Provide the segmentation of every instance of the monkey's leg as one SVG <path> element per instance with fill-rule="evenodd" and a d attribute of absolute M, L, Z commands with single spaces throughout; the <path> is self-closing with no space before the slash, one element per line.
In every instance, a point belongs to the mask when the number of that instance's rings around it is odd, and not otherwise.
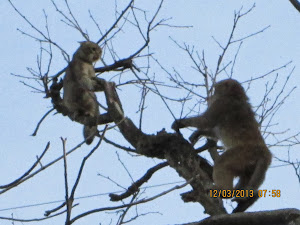
<path fill-rule="evenodd" d="M 232 201 L 234 201 L 238 202 L 238 203 L 237 207 L 233 210 L 233 213 L 242 212 L 243 212 L 247 209 L 252 205 L 253 205 L 255 201 L 259 198 L 257 189 L 261 184 L 264 180 L 266 171 L 267 170 L 269 165 L 265 158 L 260 158 L 262 159 L 259 159 L 255 166 L 255 168 L 251 174 L 249 174 L 241 176 L 240 180 L 236 187 L 236 189 L 238 189 L 253 190 L 254 194 L 253 193 L 254 197 L 236 198 L 232 199 Z"/>
<path fill-rule="evenodd" d="M 83 129 L 83 135 L 85 139 L 86 144 L 90 145 L 93 141 L 95 136 L 99 135 L 98 134 L 97 126 L 89 126 L 85 125 Z"/>
<path fill-rule="evenodd" d="M 224 160 L 222 160 L 223 154 L 218 161 L 219 162 L 216 162 L 213 168 L 213 179 L 215 184 L 218 189 L 231 190 L 233 189 L 233 183 L 234 175 L 230 168 L 228 166 L 227 162 Z"/>
<path fill-rule="evenodd" d="M 248 175 L 241 175 L 239 178 L 239 182 L 236 184 L 235 189 L 238 190 L 244 189 L 248 184 L 250 180 L 251 176 L 251 173 L 250 175 L 246 174 Z"/>
<path fill-rule="evenodd" d="M 258 194 L 258 190 L 257 190 L 263 181 L 265 177 L 266 171 L 268 168 L 271 162 L 271 153 L 263 146 L 264 147 L 256 146 L 251 146 L 249 147 L 251 151 L 247 151 L 253 153 L 247 155 L 247 159 L 250 161 L 255 161 L 256 159 L 256 163 L 246 167 L 246 169 L 242 175 L 241 176 L 242 179 L 240 184 L 237 185 L 237 188 L 248 190 L 253 190 L 254 192 L 254 196 L 252 197 L 240 198 L 235 198 L 231 201 L 235 201 L 239 203 L 238 204 L 237 206 L 233 211 L 233 213 L 246 211 L 245 210 L 248 208 L 259 198 Z M 261 157 L 257 160 L 257 159 L 257 156 Z"/>
<path fill-rule="evenodd" d="M 244 170 L 244 165 L 243 161 L 245 161 L 245 159 L 241 158 L 240 151 L 240 147 L 235 147 L 237 148 L 233 148 L 229 149 L 222 154 L 215 162 L 215 164 L 213 170 L 213 179 L 217 187 L 217 188 L 229 190 L 233 190 L 233 178 L 239 176 L 240 178 L 242 173 L 243 175 Z M 241 182 L 246 182 L 243 178 Z"/>
<path fill-rule="evenodd" d="M 239 181 L 235 187 L 234 189 L 237 190 L 245 190 L 245 188 L 248 184 L 251 177 L 251 174 L 244 174 L 239 177 Z M 239 203 L 243 201 L 247 201 L 251 198 L 245 197 L 235 197 L 230 201 L 235 201 Z"/>
<path fill-rule="evenodd" d="M 189 138 L 190 141 L 192 145 L 196 144 L 196 143 L 201 137 L 202 136 L 210 137 L 212 139 L 217 139 L 215 133 L 212 129 L 210 130 L 203 130 L 197 129 L 199 130 L 194 131 Z"/>

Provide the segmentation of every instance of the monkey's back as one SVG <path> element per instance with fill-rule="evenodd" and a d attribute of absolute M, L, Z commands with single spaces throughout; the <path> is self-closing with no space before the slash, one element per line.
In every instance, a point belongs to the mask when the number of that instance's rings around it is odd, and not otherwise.
<path fill-rule="evenodd" d="M 265 145 L 264 141 L 259 129 L 259 126 L 255 118 L 254 113 L 250 105 L 247 101 L 241 100 L 237 97 L 235 98 L 231 98 L 221 97 L 212 103 L 214 104 L 219 104 L 218 108 L 222 110 L 218 118 L 217 126 L 214 129 L 218 137 L 223 143 L 227 149 L 241 145 Z"/>

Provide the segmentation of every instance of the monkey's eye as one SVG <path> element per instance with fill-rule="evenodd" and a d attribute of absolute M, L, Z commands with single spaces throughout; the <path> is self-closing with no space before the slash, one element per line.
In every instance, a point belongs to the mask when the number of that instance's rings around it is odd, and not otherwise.
<path fill-rule="evenodd" d="M 92 50 L 95 51 L 96 51 L 96 47 L 93 47 Z"/>

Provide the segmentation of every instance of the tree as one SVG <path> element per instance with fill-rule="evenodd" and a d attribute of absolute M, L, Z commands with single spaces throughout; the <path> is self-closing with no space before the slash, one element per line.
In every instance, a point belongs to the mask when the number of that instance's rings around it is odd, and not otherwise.
<path fill-rule="evenodd" d="M 19 29 L 22 34 L 35 40 L 40 45 L 37 60 L 37 69 L 28 67 L 29 76 L 17 75 L 23 84 L 42 94 L 52 107 L 39 121 L 32 136 L 41 134 L 41 127 L 48 116 L 52 114 L 67 122 L 68 126 L 76 124 L 65 117 L 69 113 L 62 107 L 61 98 L 63 74 L 74 50 L 74 42 L 84 40 L 94 40 L 105 50 L 101 66 L 96 66 L 95 70 L 104 79 L 114 81 L 117 86 L 107 86 L 104 97 L 100 103 L 106 102 L 107 106 L 101 107 L 112 116 L 115 124 L 109 124 L 101 130 L 98 142 L 82 156 L 81 161 L 76 162 L 77 168 L 70 164 L 72 155 L 84 146 L 82 141 L 70 150 L 68 146 L 69 139 L 61 138 L 61 153 L 57 159 L 45 158 L 51 149 L 52 144 L 48 143 L 31 167 L 19 178 L 1 187 L 1 195 L 14 190 L 29 182 L 34 182 L 35 175 L 49 171 L 61 161 L 65 163 L 60 171 L 61 177 L 64 177 L 64 185 L 59 188 L 65 192 L 65 201 L 56 207 L 46 211 L 45 217 L 36 220 L 49 220 L 60 215 L 64 215 L 65 224 L 76 224 L 94 214 L 113 211 L 117 216 L 116 224 L 121 224 L 127 221 L 133 221 L 141 216 L 156 212 L 139 213 L 137 206 L 157 199 L 175 190 L 187 187 L 187 191 L 181 195 L 184 202 L 196 202 L 204 208 L 205 213 L 212 217 L 194 224 L 214 224 L 218 222 L 224 224 L 243 224 L 245 220 L 253 220 L 253 224 L 274 223 L 288 224 L 289 222 L 299 220 L 299 211 L 295 209 L 284 209 L 270 212 L 244 213 L 233 215 L 227 215 L 228 207 L 224 207 L 221 200 L 207 196 L 206 189 L 212 185 L 212 160 L 206 158 L 214 158 L 221 146 L 216 146 L 204 139 L 194 146 L 186 140 L 187 132 L 180 136 L 169 129 L 162 129 L 151 121 L 158 119 L 163 121 L 167 116 L 170 122 L 178 117 L 179 112 L 181 117 L 202 112 L 205 107 L 207 98 L 211 93 L 211 88 L 214 81 L 227 77 L 237 76 L 237 62 L 241 60 L 240 51 L 247 40 L 265 32 L 269 26 L 241 35 L 236 34 L 240 24 L 254 10 L 254 6 L 247 9 L 241 9 L 235 12 L 231 30 L 226 42 L 213 38 L 221 54 L 212 54 L 206 50 L 201 51 L 176 37 L 170 37 L 169 41 L 175 46 L 176 54 L 185 54 L 185 58 L 180 58 L 178 68 L 167 63 L 173 56 L 168 54 L 162 57 L 152 52 L 156 43 L 152 41 L 152 37 L 159 42 L 163 37 L 155 38 L 155 32 L 160 29 L 170 32 L 179 29 L 193 29 L 193 27 L 173 25 L 172 21 L 163 15 L 165 1 L 161 0 L 154 4 L 141 3 L 131 0 L 124 5 L 118 2 L 99 7 L 91 5 L 86 17 L 90 17 L 89 23 L 80 19 L 84 12 L 73 10 L 73 5 L 66 0 L 62 2 L 50 1 L 56 16 L 60 17 L 65 29 L 73 28 L 70 38 L 68 33 L 56 33 L 60 28 L 56 23 L 54 33 L 50 21 L 55 15 L 44 10 L 45 28 L 40 28 L 33 20 L 28 18 L 12 1 L 8 1 L 15 11 L 30 27 L 30 31 Z M 264 135 L 268 141 L 270 148 L 293 147 L 299 144 L 297 132 L 291 134 L 275 126 L 274 117 L 294 90 L 289 83 L 294 70 L 290 61 L 263 74 L 242 80 L 246 88 L 259 87 L 262 80 L 266 83 L 263 96 L 254 107 Z M 85 174 L 96 171 L 89 167 L 91 161 L 104 146 L 104 142 L 118 149 L 117 158 L 132 179 L 132 183 L 126 183 L 127 188 L 120 194 L 115 194 L 110 186 L 110 199 L 119 203 L 118 205 L 95 207 L 87 210 L 77 203 L 79 189 L 85 187 Z M 159 170 L 170 166 L 184 181 L 179 185 L 163 190 L 149 197 L 143 197 L 143 187 Z M 137 156 L 128 161 L 122 150 L 135 156 L 139 155 L 155 160 L 155 166 L 136 166 L 139 170 L 148 171 L 139 179 L 133 178 L 132 172 L 129 168 L 129 163 L 137 163 Z M 101 172 L 99 176 L 120 186 L 120 181 Z M 294 160 L 284 161 L 293 165 L 299 179 L 299 164 Z M 115 15 L 114 21 L 110 18 L 103 23 L 106 11 Z M 66 40 L 71 41 L 72 51 L 64 49 Z M 2 219 L 25 222 L 33 219 L 26 220 L 13 217 L 7 218 Z M 118 107 L 124 108 L 125 118 L 119 113 Z M 154 125 L 155 134 L 150 134 L 150 125 Z M 131 94 L 134 101 L 125 101 Z M 137 117 L 131 114 L 137 110 Z M 162 102 L 157 108 L 158 101 Z M 87 23 L 87 27 L 80 24 Z"/>

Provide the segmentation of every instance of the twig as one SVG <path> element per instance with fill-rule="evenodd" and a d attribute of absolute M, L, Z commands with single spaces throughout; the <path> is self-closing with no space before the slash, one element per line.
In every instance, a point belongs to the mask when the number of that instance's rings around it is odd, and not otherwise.
<path fill-rule="evenodd" d="M 0 219 L 5 220 L 19 222 L 34 222 L 47 220 L 57 216 L 60 215 L 64 214 L 66 211 L 67 210 L 63 211 L 48 217 L 39 218 L 31 219 L 19 219 L 8 217 L 0 217 Z"/>
<path fill-rule="evenodd" d="M 122 12 L 118 18 L 117 18 L 115 22 L 108 30 L 96 43 L 98 44 L 107 37 L 108 34 L 116 27 L 118 23 L 124 15 L 132 5 L 134 1 L 135 0 L 131 0 L 127 6 Z"/>
<path fill-rule="evenodd" d="M 110 194 L 110 200 L 113 201 L 119 201 L 124 199 L 136 193 L 143 184 L 149 181 L 153 174 L 159 170 L 169 165 L 168 162 L 163 162 L 149 169 L 148 170 L 145 175 L 135 182 L 129 187 L 128 187 L 127 191 L 119 195 L 115 194 Z"/>
<path fill-rule="evenodd" d="M 3 193 L 8 191 L 14 187 L 17 186 L 27 180 L 30 179 L 36 175 L 49 167 L 53 165 L 63 158 L 63 156 L 61 156 L 59 157 L 47 164 L 43 166 L 43 167 L 29 175 L 29 174 L 26 176 L 24 176 L 25 174 L 21 177 L 23 177 L 20 183 L 18 180 L 18 182 L 14 181 L 13 183 L 15 183 L 12 185 L 7 185 L 7 186 L 4 190 L 0 191 L 0 194 L 4 194 Z M 74 148 L 67 152 L 67 155 L 72 153 L 77 149 L 81 147 L 85 142 L 84 141 L 75 146 Z M 33 168 L 30 169 L 30 170 L 31 171 Z M 35 163 L 38 164 L 38 162 Z M 27 171 L 26 173 L 28 173 Z"/>
<path fill-rule="evenodd" d="M 20 177 L 14 181 L 8 184 L 0 186 L 0 189 L 6 189 L 2 191 L 0 193 L 1 194 L 18 185 L 28 179 L 30 177 L 27 177 L 40 162 L 41 160 L 48 150 L 50 146 L 50 142 L 48 142 L 45 148 L 40 157 L 38 157 L 36 162 L 32 165 L 30 169 L 27 171 Z M 42 170 L 43 170 L 43 168 L 39 169 Z"/>
<path fill-rule="evenodd" d="M 63 139 L 61 136 L 61 140 L 63 145 L 63 153 L 64 169 L 65 193 L 65 198 L 67 210 L 66 217 L 65 225 L 70 225 L 71 212 L 73 201 L 73 199 L 69 198 L 69 191 L 68 182 L 67 165 L 67 158 L 65 145 L 66 143 L 66 139 Z"/>
<path fill-rule="evenodd" d="M 36 136 L 38 130 L 40 126 L 43 121 L 43 120 L 55 109 L 53 108 L 51 109 L 41 118 L 36 127 L 32 135 L 30 136 Z"/>
<path fill-rule="evenodd" d="M 130 206 L 136 205 L 148 202 L 158 198 L 167 194 L 175 190 L 180 189 L 186 186 L 191 183 L 194 179 L 194 178 L 190 180 L 181 185 L 178 185 L 172 188 L 154 196 L 149 198 L 140 200 L 133 203 L 121 205 L 119 206 L 109 207 L 105 207 L 92 210 L 86 212 L 79 215 L 75 217 L 71 220 L 71 223 L 75 222 L 77 220 L 92 214 L 104 211 L 110 211 L 119 209 L 124 208 Z"/>

